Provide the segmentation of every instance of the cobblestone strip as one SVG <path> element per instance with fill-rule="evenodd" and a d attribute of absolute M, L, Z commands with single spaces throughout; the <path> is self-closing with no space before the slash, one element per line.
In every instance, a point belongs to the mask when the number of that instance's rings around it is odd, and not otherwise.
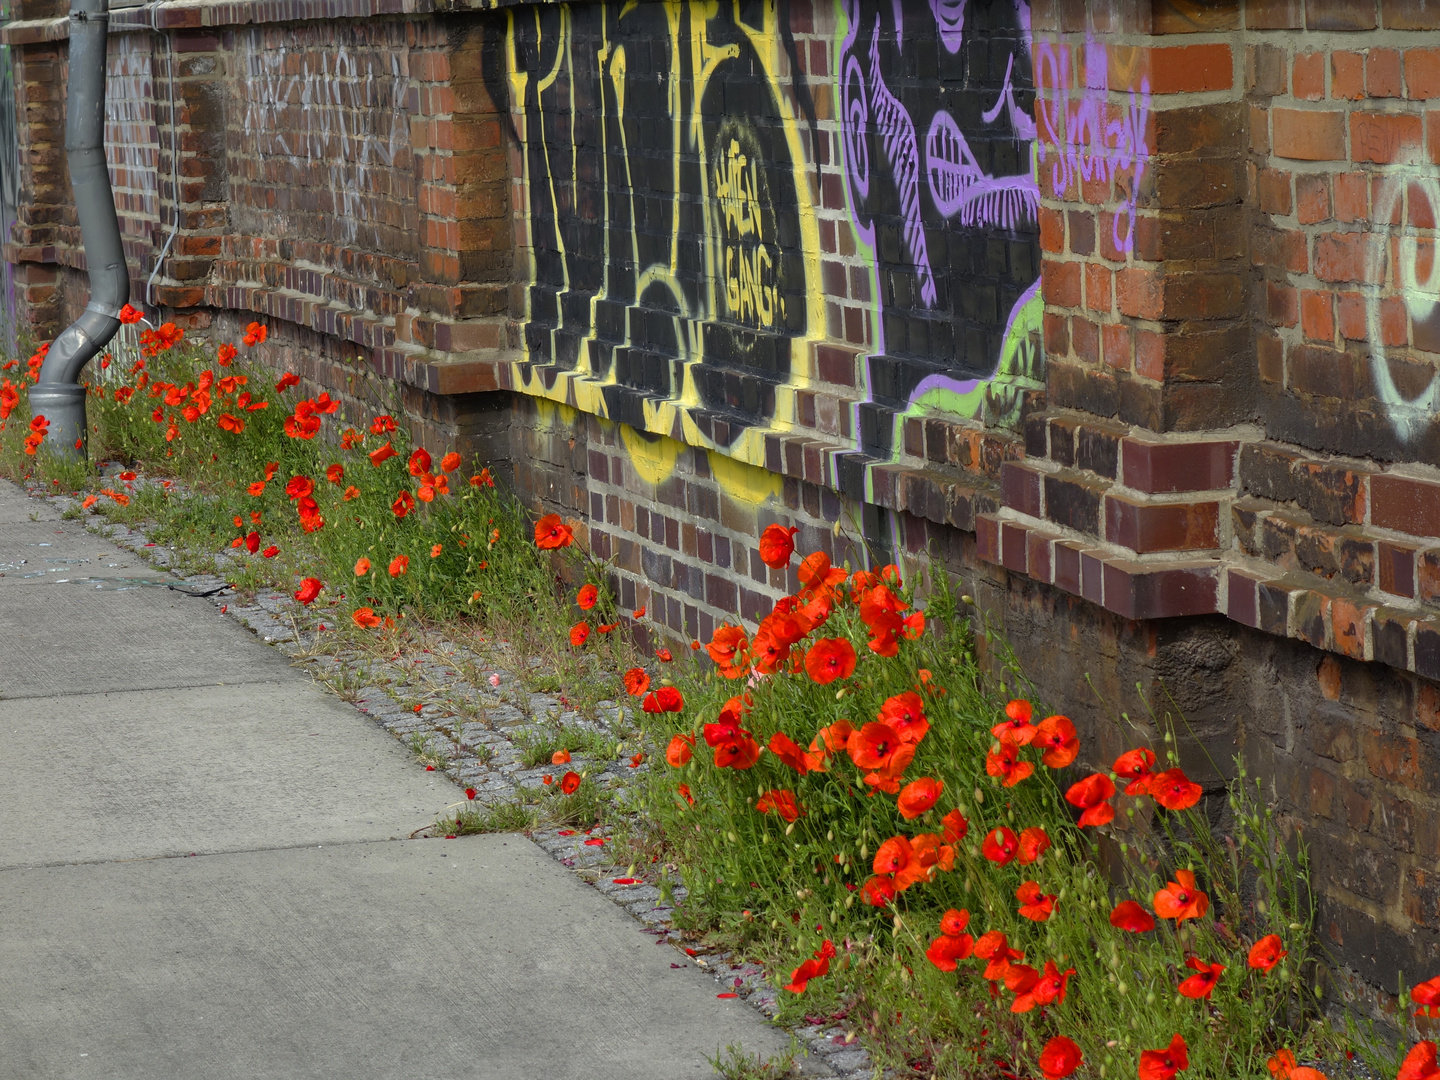
<path fill-rule="evenodd" d="M 459 785 L 457 807 L 467 802 L 463 789 L 475 788 L 477 803 L 491 807 L 515 801 L 526 788 L 533 797 L 544 791 L 542 776 L 573 768 L 614 794 L 617 811 L 635 813 L 625 802 L 638 771 L 629 767 L 625 753 L 605 763 L 576 754 L 569 765 L 523 766 L 520 740 L 554 733 L 558 727 L 601 734 L 638 749 L 629 706 L 612 701 L 599 703 L 596 722 L 584 719 L 562 695 L 528 692 L 513 673 L 522 661 L 505 641 L 486 642 L 486 650 L 440 638 L 382 659 L 353 648 L 331 649 L 325 614 L 301 607 L 288 592 L 263 591 L 249 603 L 239 603 L 221 575 L 178 573 L 176 552 L 149 539 L 154 526 L 109 524 L 99 513 L 83 512 L 87 528 L 179 578 L 185 588 L 243 624 L 265 642 L 276 647 L 434 765 Z M 551 827 L 528 833 L 536 844 L 643 924 L 642 932 L 677 950 L 676 965 L 694 965 L 711 973 L 724 994 L 734 994 L 772 1020 L 778 1011 L 778 992 L 760 967 L 725 951 L 693 950 L 673 924 L 674 907 L 661 902 L 661 890 L 638 866 L 633 874 L 612 862 L 607 848 L 608 828 L 585 830 Z M 798 1064 L 804 1076 L 870 1080 L 876 1075 L 869 1056 L 845 1027 L 821 1024 L 789 1029 L 809 1055 Z M 27 491 L 64 511 L 79 505 L 77 501 L 32 487 Z M 219 569 L 239 558 L 224 550 L 214 557 Z M 670 889 L 673 903 L 682 904 L 687 891 L 679 884 Z"/>

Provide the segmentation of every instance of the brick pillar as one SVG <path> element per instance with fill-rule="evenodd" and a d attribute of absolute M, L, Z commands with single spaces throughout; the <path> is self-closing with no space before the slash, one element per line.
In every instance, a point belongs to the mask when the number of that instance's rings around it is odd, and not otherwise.
<path fill-rule="evenodd" d="M 176 321 L 191 327 L 209 326 L 210 313 L 202 309 L 206 299 L 205 284 L 220 253 L 228 221 L 226 158 L 225 59 L 218 34 L 178 28 L 171 30 L 173 51 L 156 44 L 154 67 L 154 108 L 159 135 L 158 188 L 160 193 L 156 256 L 177 224 L 178 230 L 156 282 L 153 297 L 158 306 L 171 310 Z M 170 63 L 174 62 L 174 124 L 170 115 Z M 143 269 L 147 278 L 154 265 L 152 260 Z"/>
<path fill-rule="evenodd" d="M 1225 429 L 1253 415 L 1254 360 L 1246 189 L 1246 112 L 1238 9 L 1222 7 L 1188 15 L 1075 4 L 1037 4 L 1034 9 L 1037 136 L 1048 409 L 1026 419 L 1026 459 L 1003 466 L 1001 513 L 982 518 L 977 525 L 982 557 L 1081 596 L 1132 620 L 1216 612 L 1222 603 L 1218 555 L 1226 540 L 1237 442 Z"/>
<path fill-rule="evenodd" d="M 492 35 L 503 34 L 503 24 L 490 20 L 451 29 L 438 22 L 411 23 L 410 90 L 411 135 L 418 180 L 419 279 L 407 289 L 407 310 L 397 321 L 395 353 L 381 361 L 396 366 L 431 352 L 448 354 L 444 360 L 493 358 L 505 344 L 507 299 L 512 257 L 508 183 L 509 168 L 500 115 L 485 86 L 483 66 Z M 495 389 L 493 384 L 473 387 L 477 390 Z M 498 54 L 488 56 L 489 63 L 498 63 Z"/>
<path fill-rule="evenodd" d="M 4 250 L 4 259 L 16 265 L 18 331 L 42 341 L 50 338 L 60 330 L 61 302 L 53 265 L 55 245 L 59 242 L 62 226 L 74 226 L 64 148 L 64 106 L 65 68 L 63 45 L 51 42 L 13 46 L 16 123 L 20 163 L 20 194 L 16 219 Z"/>

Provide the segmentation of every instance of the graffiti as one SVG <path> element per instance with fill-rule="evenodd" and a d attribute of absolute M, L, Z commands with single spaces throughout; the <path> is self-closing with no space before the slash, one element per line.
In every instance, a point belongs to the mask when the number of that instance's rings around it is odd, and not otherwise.
<path fill-rule="evenodd" d="M 158 137 L 155 123 L 151 41 L 147 35 L 127 34 L 110 37 L 108 41 L 105 132 L 106 151 L 111 181 L 122 229 L 125 234 L 149 240 L 158 215 Z"/>
<path fill-rule="evenodd" d="M 1034 176 L 1029 6 L 1020 0 L 932 0 L 926 7 L 869 0 L 842 0 L 843 32 L 837 45 L 839 110 L 848 197 L 857 234 L 870 255 L 877 330 L 869 371 L 871 439 L 863 450 L 891 456 L 903 417 L 937 412 L 994 423 L 1014 423 L 1023 393 L 1043 386 L 1043 360 L 1034 331 L 1039 327 L 1038 186 Z M 940 43 L 936 77 L 916 80 L 906 47 L 927 37 Z"/>
<path fill-rule="evenodd" d="M 733 0 L 727 3 L 553 5 L 506 11 L 503 82 L 519 143 L 527 246 L 523 354 L 514 375 L 522 390 L 629 426 L 626 445 L 642 476 L 661 475 L 672 457 L 648 445 L 678 439 L 752 468 L 767 462 L 765 436 L 797 427 L 799 395 L 817 375 L 815 346 L 837 341 L 862 352 L 845 451 L 888 462 L 900 452 L 896 431 L 907 415 L 936 414 L 1014 423 L 1023 394 L 1043 385 L 1033 107 L 1028 6 L 1015 0 L 935 0 L 918 6 L 890 0 L 847 0 L 814 11 L 807 41 L 796 40 L 786 0 Z M 937 56 L 940 72 L 917 79 L 910 53 Z M 836 103 L 834 119 L 817 114 L 819 100 Z M 811 85 L 821 80 L 834 95 L 815 96 Z"/>
<path fill-rule="evenodd" d="M 1042 168 L 1048 167 L 1053 191 L 1063 191 L 1076 181 L 1104 180 L 1108 183 L 1125 174 L 1129 175 L 1128 191 L 1122 202 L 1123 212 L 1115 214 L 1111 238 L 1117 250 L 1126 254 L 1133 250 L 1136 202 L 1149 151 L 1144 139 L 1149 116 L 1149 79 L 1141 75 L 1138 92 L 1131 90 L 1127 107 L 1116 112 L 1110 104 L 1109 52 L 1104 45 L 1087 38 L 1084 48 L 1084 72 L 1077 81 L 1071 67 L 1071 55 L 1069 47 L 1042 42 L 1037 45 L 1037 72 L 1040 90 L 1035 104 L 1039 131 L 1038 159 Z M 1073 88 L 1078 83 L 1081 89 L 1077 95 Z"/>
<path fill-rule="evenodd" d="M 368 40 L 363 32 L 350 32 L 353 41 L 336 44 L 334 27 L 311 30 L 248 28 L 236 42 L 244 77 L 236 82 L 242 91 L 243 132 L 259 149 L 259 160 L 244 163 L 250 180 L 296 191 L 292 212 L 307 201 L 313 182 L 310 165 L 321 163 L 326 181 L 315 207 L 341 235 L 319 238 L 380 245 L 377 227 L 387 223 L 385 194 L 399 184 L 413 184 L 409 117 L 404 105 L 410 81 L 403 70 L 404 26 L 398 23 L 379 23 L 370 32 L 376 40 Z"/>
<path fill-rule="evenodd" d="M 1417 365 L 1405 363 L 1407 344 L 1428 352 L 1440 352 L 1440 268 L 1434 235 L 1420 234 L 1414 224 L 1432 222 L 1440 211 L 1440 180 L 1432 166 L 1406 160 L 1372 174 L 1373 206 L 1361 289 L 1365 297 L 1371 375 L 1374 391 L 1397 438 L 1408 443 L 1423 437 L 1440 407 L 1440 378 L 1430 366 L 1417 380 Z"/>

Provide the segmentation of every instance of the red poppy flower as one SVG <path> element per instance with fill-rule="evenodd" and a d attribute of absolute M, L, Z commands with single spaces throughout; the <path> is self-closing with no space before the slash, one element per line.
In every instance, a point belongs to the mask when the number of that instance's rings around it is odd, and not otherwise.
<path fill-rule="evenodd" d="M 1197 973 L 1182 981 L 1176 989 L 1181 995 L 1192 999 L 1209 998 L 1225 966 L 1218 964 L 1208 964 L 1193 956 L 1186 959 L 1186 965 Z"/>
<path fill-rule="evenodd" d="M 391 508 L 396 518 L 403 518 L 415 508 L 415 498 L 410 492 L 401 490 L 396 497 Z"/>
<path fill-rule="evenodd" d="M 361 493 L 357 487 L 351 485 L 346 487 L 342 497 L 345 501 L 350 501 L 358 497 Z"/>
<path fill-rule="evenodd" d="M 1153 767 L 1156 761 L 1154 753 L 1146 748 L 1137 748 L 1122 754 L 1114 763 L 1113 770 L 1118 776 L 1129 781 L 1125 789 L 1125 795 L 1132 796 L 1146 794 L 1153 775 Z"/>
<path fill-rule="evenodd" d="M 247 489 L 247 493 L 253 497 L 258 497 L 262 495 L 267 484 L 263 481 L 255 481 L 250 484 Z"/>
<path fill-rule="evenodd" d="M 1437 1064 L 1437 1045 L 1432 1041 L 1423 1041 L 1416 1044 L 1409 1052 L 1404 1060 L 1397 1076 L 1397 1080 L 1437 1080 L 1440 1076 L 1440 1064 Z"/>
<path fill-rule="evenodd" d="M 756 809 L 762 813 L 775 812 L 787 822 L 794 822 L 800 815 L 801 811 L 792 792 L 788 790 L 777 789 L 765 792 L 756 803 Z"/>
<path fill-rule="evenodd" d="M 802 775 L 810 771 L 810 764 L 805 754 L 795 742 L 782 732 L 775 732 L 769 741 L 768 748 L 778 758 Z"/>
<path fill-rule="evenodd" d="M 408 556 L 404 555 L 398 555 L 392 559 L 389 564 L 388 571 L 391 577 L 396 578 L 408 572 L 409 560 Z"/>
<path fill-rule="evenodd" d="M 584 622 L 580 622 L 571 627 L 569 634 L 569 640 L 571 645 L 578 648 L 584 645 L 590 634 L 591 630 L 588 624 Z"/>
<path fill-rule="evenodd" d="M 375 450 L 370 452 L 368 456 L 373 466 L 378 467 L 387 460 L 398 455 L 391 443 L 387 441 L 384 445 Z"/>
<path fill-rule="evenodd" d="M 678 785 L 678 792 L 686 801 L 688 805 L 693 806 L 695 801 L 687 784 L 682 783 Z"/>
<path fill-rule="evenodd" d="M 260 537 L 257 531 L 251 531 L 245 538 L 245 546 L 248 551 L 253 554 L 259 551 L 260 545 Z"/>
<path fill-rule="evenodd" d="M 553 783 L 553 775 L 549 774 L 544 774 L 541 778 L 542 785 L 548 786 Z"/>
<path fill-rule="evenodd" d="M 887 875 L 876 875 L 868 879 L 861 887 L 862 898 L 866 904 L 875 907 L 882 907 L 892 902 L 897 894 L 897 889 L 893 878 Z"/>
<path fill-rule="evenodd" d="M 1078 755 L 1079 741 L 1073 722 L 1065 716 L 1052 715 L 1041 722 L 1031 744 L 1043 750 L 1042 761 L 1053 770 L 1068 767 Z"/>
<path fill-rule="evenodd" d="M 639 697 L 647 691 L 650 685 L 650 678 L 643 668 L 635 667 L 625 672 L 623 678 L 626 691 L 632 696 Z"/>
<path fill-rule="evenodd" d="M 1188 1069 L 1188 1048 L 1182 1036 L 1177 1032 L 1168 1047 L 1161 1050 L 1146 1050 L 1141 1052 L 1138 1072 L 1139 1080 L 1171 1080 L 1177 1073 Z"/>
<path fill-rule="evenodd" d="M 1046 1080 L 1063 1080 L 1073 1074 L 1081 1064 L 1083 1059 L 1079 1046 L 1066 1036 L 1056 1036 L 1048 1041 L 1039 1056 L 1037 1063 Z"/>
<path fill-rule="evenodd" d="M 558 764 L 569 763 L 571 760 L 570 752 L 566 749 L 562 749 L 552 753 L 551 764 Z"/>
<path fill-rule="evenodd" d="M 1028 745 L 1039 730 L 1030 723 L 1033 714 L 1030 702 L 1018 699 L 1009 701 L 1005 708 L 1006 720 L 994 726 L 991 730 L 992 735 L 1001 742 L 1013 746 Z"/>
<path fill-rule="evenodd" d="M 552 550 L 570 546 L 573 541 L 573 533 L 569 526 L 563 523 L 557 514 L 549 514 L 537 521 L 534 532 L 536 547 L 541 550 Z"/>
<path fill-rule="evenodd" d="M 1411 1002 L 1422 1007 L 1414 1015 L 1418 1017 L 1425 1016 L 1432 1018 L 1440 1017 L 1440 975 L 1412 988 L 1410 992 Z M 1279 958 L 1287 954 L 1283 951 L 1264 968 L 1269 970 Z M 1251 950 L 1251 966 L 1260 966 L 1254 963 L 1255 949 Z M 1275 935 L 1271 935 L 1274 940 L 1277 948 L 1280 940 Z M 1267 937 L 1261 941 L 1270 941 Z"/>
<path fill-rule="evenodd" d="M 1009 948 L 1006 936 L 1002 931 L 988 931 L 975 942 L 973 952 L 975 956 L 988 961 L 983 977 L 987 980 L 996 981 L 1005 978 L 1013 961 L 1023 959 L 1024 952 Z"/>
<path fill-rule="evenodd" d="M 369 573 L 372 563 L 367 557 L 362 557 L 356 561 L 353 569 L 355 576 L 363 576 Z"/>
<path fill-rule="evenodd" d="M 573 771 L 567 771 L 561 779 L 560 784 L 560 789 L 563 794 L 568 795 L 572 794 L 577 790 L 581 783 L 581 777 Z"/>
<path fill-rule="evenodd" d="M 908 749 L 912 759 L 914 749 L 901 741 L 894 729 L 887 724 L 876 722 L 866 723 L 859 731 L 853 732 L 848 741 L 847 750 L 854 763 L 861 769 L 887 769 L 903 749 Z"/>
<path fill-rule="evenodd" d="M 953 809 L 942 818 L 943 836 L 946 843 L 955 843 L 967 836 L 969 823 L 967 819 L 962 815 L 958 809 Z"/>
<path fill-rule="evenodd" d="M 987 753 L 986 768 L 987 774 L 1001 779 L 1002 787 L 1013 787 L 1031 775 L 1035 769 L 1033 763 L 1019 760 L 1017 746 L 1010 743 L 1002 743 L 998 753 Z"/>
<path fill-rule="evenodd" d="M 1115 786 L 1106 774 L 1096 773 L 1074 784 L 1068 789 L 1065 796 L 1066 801 L 1083 810 L 1078 822 L 1079 827 L 1103 825 L 1114 819 L 1115 814 L 1114 807 L 1108 801 L 1115 793 Z"/>
<path fill-rule="evenodd" d="M 683 766 L 691 760 L 695 739 L 693 735 L 681 733 L 673 736 L 667 748 L 666 759 L 671 766 L 678 768 Z"/>
<path fill-rule="evenodd" d="M 123 324 L 132 324 L 139 321 L 143 318 L 143 313 L 128 303 L 125 303 L 118 314 L 119 321 Z"/>
<path fill-rule="evenodd" d="M 594 584 L 586 584 L 577 591 L 576 604 L 583 610 L 587 611 L 594 608 L 598 600 L 598 590 Z"/>
<path fill-rule="evenodd" d="M 1051 845 L 1050 839 L 1044 829 L 1040 827 L 1027 827 L 1020 833 L 1019 840 L 1018 862 L 1023 865 L 1028 865 L 1036 861 Z"/>
<path fill-rule="evenodd" d="M 1282 939 L 1275 933 L 1260 938 L 1250 949 L 1248 955 L 1249 966 L 1267 973 L 1288 953 L 1283 947 Z M 1440 980 L 1435 980 L 1439 985 Z"/>
<path fill-rule="evenodd" d="M 268 559 L 274 558 L 279 552 L 279 547 L 272 545 L 263 550 L 261 553 L 262 557 Z"/>
<path fill-rule="evenodd" d="M 409 471 L 412 476 L 419 477 L 431 471 L 432 460 L 430 454 L 423 448 L 416 448 L 411 454 L 408 464 Z"/>
<path fill-rule="evenodd" d="M 923 713 L 923 702 L 918 694 L 910 691 L 890 698 L 882 705 L 879 715 L 879 721 L 890 726 L 902 741 L 917 746 L 928 731 L 929 724 Z"/>
<path fill-rule="evenodd" d="M 357 626 L 367 629 L 378 627 L 382 621 L 370 607 L 359 607 L 352 613 L 352 620 Z"/>
<path fill-rule="evenodd" d="M 780 670 L 790 655 L 790 645 L 770 634 L 758 632 L 751 643 L 751 657 L 756 671 L 762 674 L 771 674 Z"/>
<path fill-rule="evenodd" d="M 1011 830 L 1005 827 L 997 827 L 986 836 L 982 843 L 982 855 L 987 859 L 999 865 L 1006 865 L 1013 860 L 1018 852 L 1019 844 L 1017 837 Z"/>
<path fill-rule="evenodd" d="M 769 567 L 780 568 L 789 564 L 794 551 L 793 537 L 798 530 L 794 527 L 783 527 L 777 524 L 771 524 L 762 532 L 758 548 L 761 560 Z"/>
<path fill-rule="evenodd" d="M 926 952 L 927 959 L 939 970 L 948 972 L 956 969 L 958 961 L 970 957 L 973 949 L 973 938 L 968 934 L 958 932 L 952 935 L 944 933 L 934 939 Z"/>
<path fill-rule="evenodd" d="M 432 544 L 430 551 L 430 556 L 432 559 L 437 558 L 443 553 L 443 545 L 439 543 Z"/>
<path fill-rule="evenodd" d="M 315 486 L 313 479 L 302 475 L 292 476 L 286 486 L 286 493 L 288 498 L 295 500 L 312 494 Z"/>
<path fill-rule="evenodd" d="M 671 686 L 663 686 L 646 695 L 642 703 L 642 710 L 649 713 L 677 713 L 683 711 L 684 705 L 683 697 L 678 688 Z"/>
<path fill-rule="evenodd" d="M 646 611 L 645 605 L 635 609 L 631 616 L 636 620 L 644 618 Z"/>
<path fill-rule="evenodd" d="M 805 658 L 806 672 L 816 684 L 825 685 L 837 680 L 850 677 L 856 667 L 856 653 L 849 641 L 841 638 L 832 638 L 816 641 L 807 652 Z"/>
<path fill-rule="evenodd" d="M 451 451 L 442 458 L 440 465 L 441 470 L 447 473 L 453 472 L 459 467 L 462 462 L 461 456 L 457 452 Z"/>
<path fill-rule="evenodd" d="M 300 381 L 299 377 L 292 373 L 286 373 L 275 385 L 275 392 L 280 393 L 291 387 L 298 385 Z"/>
<path fill-rule="evenodd" d="M 1189 780 L 1181 769 L 1175 768 L 1155 775 L 1148 784 L 1148 791 L 1162 807 L 1172 811 L 1179 811 L 1194 806 L 1199 800 L 1202 793 L 1201 786 Z"/>
<path fill-rule="evenodd" d="M 475 800 L 478 794 L 477 790 L 472 787 L 466 789 L 465 793 L 468 800 Z"/>
<path fill-rule="evenodd" d="M 1017 890 L 1015 895 L 1020 902 L 1019 913 L 1022 917 L 1036 922 L 1047 921 L 1053 912 L 1057 896 L 1053 894 L 1043 894 L 1037 881 L 1025 881 Z"/>
<path fill-rule="evenodd" d="M 673 660 L 673 656 L 671 652 L 668 648 L 661 647 L 656 649 L 654 653 L 655 657 L 661 662 L 668 663 Z M 643 615 L 644 609 L 643 608 L 637 613 L 637 617 Z"/>
<path fill-rule="evenodd" d="M 264 325 L 257 322 L 251 322 L 247 326 L 243 341 L 247 347 L 252 347 L 257 344 L 265 342 L 268 335 L 268 328 Z"/>
<path fill-rule="evenodd" d="M 741 627 L 729 625 L 721 625 L 715 632 L 710 643 L 706 648 L 707 653 L 720 669 L 722 675 L 728 678 L 737 678 L 745 674 L 748 666 L 745 662 L 748 646 L 748 637 Z"/>
<path fill-rule="evenodd" d="M 835 587 L 844 581 L 848 575 L 843 569 L 832 567 L 828 555 L 823 552 L 814 552 L 802 561 L 797 571 L 797 575 L 805 593 L 812 594 Z"/>
<path fill-rule="evenodd" d="M 1209 908 L 1208 896 L 1197 887 L 1194 873 L 1187 870 L 1177 870 L 1176 879 L 1155 894 L 1153 904 L 1157 917 L 1183 922 L 1186 918 L 1201 918 Z"/>
<path fill-rule="evenodd" d="M 875 874 L 893 874 L 907 867 L 913 858 L 913 850 L 911 844 L 905 837 L 897 835 L 883 842 L 875 854 L 873 861 L 873 870 Z"/>
<path fill-rule="evenodd" d="M 897 800 L 897 807 L 902 817 L 909 821 L 920 816 L 932 808 L 944 790 L 943 782 L 926 777 L 911 782 L 902 789 Z"/>
<path fill-rule="evenodd" d="M 1036 1003 L 1042 1005 L 1049 1005 L 1053 1003 L 1063 1003 L 1067 992 L 1069 977 L 1077 973 L 1073 967 L 1061 973 L 1052 960 L 1047 960 L 1044 966 L 1044 970 L 1031 993 Z"/>
<path fill-rule="evenodd" d="M 1124 900 L 1114 908 L 1109 918 L 1111 925 L 1119 929 L 1135 933 L 1141 933 L 1153 930 L 1156 924 L 1153 916 L 1134 900 Z"/>
<path fill-rule="evenodd" d="M 752 738 L 744 735 L 720 743 L 714 746 L 714 758 L 716 767 L 743 770 L 753 767 L 759 759 L 760 745 Z"/>
<path fill-rule="evenodd" d="M 319 579 L 312 577 L 304 577 L 300 587 L 294 594 L 295 599 L 303 605 L 309 605 L 318 595 L 323 587 L 322 583 Z"/>

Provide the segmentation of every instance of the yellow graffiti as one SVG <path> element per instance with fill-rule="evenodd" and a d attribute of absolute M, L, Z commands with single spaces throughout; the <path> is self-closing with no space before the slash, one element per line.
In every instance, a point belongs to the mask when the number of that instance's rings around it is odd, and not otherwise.
<path fill-rule="evenodd" d="M 727 151 L 715 169 L 715 198 L 722 208 L 725 234 L 723 271 L 729 312 L 736 320 L 772 330 L 775 324 L 777 287 L 774 281 L 774 265 L 763 234 L 763 208 L 757 173 L 757 163 L 744 152 L 738 139 L 731 137 Z"/>
<path fill-rule="evenodd" d="M 707 459 L 712 473 L 723 490 L 733 498 L 756 505 L 761 504 L 771 498 L 779 498 L 783 491 L 783 482 L 780 476 L 762 467 L 747 464 L 716 451 L 707 451 Z"/>
<path fill-rule="evenodd" d="M 641 478 L 652 485 L 661 483 L 672 474 L 682 448 L 680 443 L 665 437 L 646 439 L 628 425 L 620 424 L 619 428 L 622 442 L 637 473 Z"/>

